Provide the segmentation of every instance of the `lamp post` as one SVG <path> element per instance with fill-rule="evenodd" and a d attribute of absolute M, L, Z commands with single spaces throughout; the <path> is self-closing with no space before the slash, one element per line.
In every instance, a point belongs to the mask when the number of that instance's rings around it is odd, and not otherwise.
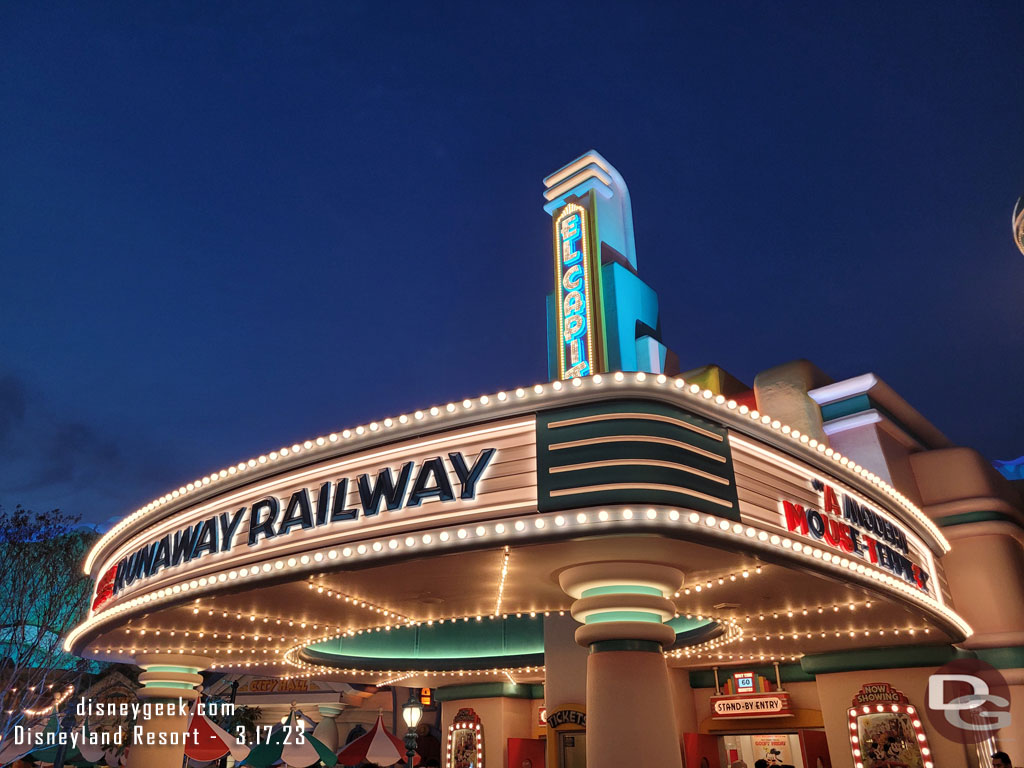
<path fill-rule="evenodd" d="M 408 729 L 404 738 L 406 750 L 407 765 L 411 768 L 415 754 L 415 750 L 417 745 L 417 736 L 416 729 L 421 719 L 423 712 L 423 706 L 413 691 L 411 692 L 409 700 L 402 706 L 402 715 Z"/>

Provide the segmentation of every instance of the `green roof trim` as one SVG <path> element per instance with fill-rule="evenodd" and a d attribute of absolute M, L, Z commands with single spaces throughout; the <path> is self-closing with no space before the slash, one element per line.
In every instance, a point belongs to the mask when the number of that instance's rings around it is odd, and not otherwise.
<path fill-rule="evenodd" d="M 944 517 L 935 519 L 934 522 L 941 527 L 949 527 L 980 522 L 995 521 L 1011 523 L 1018 527 L 1021 527 L 1019 522 L 1011 516 L 1005 513 L 993 511 L 980 510 L 949 515 Z"/>
<path fill-rule="evenodd" d="M 490 659 L 504 657 L 544 654 L 543 617 L 516 616 L 502 619 L 485 618 L 480 621 L 452 621 L 414 626 L 395 627 L 388 631 L 366 633 L 352 637 L 335 638 L 308 646 L 305 650 L 310 655 L 321 659 L 335 657 L 393 661 L 398 660 L 425 661 L 453 659 Z"/>
<path fill-rule="evenodd" d="M 815 674 L 867 670 L 924 667 L 939 667 L 948 662 L 958 659 L 979 659 L 999 669 L 1014 669 L 1024 667 L 1024 646 L 1015 646 L 980 649 L 973 651 L 960 649 L 947 645 L 910 646 L 879 648 L 804 656 L 800 662 L 805 671 Z"/>
<path fill-rule="evenodd" d="M 540 684 L 524 684 L 496 683 L 481 683 L 454 685 L 437 688 L 435 692 L 435 700 L 442 702 L 457 700 L 481 698 L 497 698 L 544 699 L 544 686 Z"/>
<path fill-rule="evenodd" d="M 1013 646 L 1011 647 L 1006 647 L 979 649 L 974 652 L 977 658 L 999 669 L 1011 669 L 1024 668 L 1024 646 Z"/>
<path fill-rule="evenodd" d="M 773 666 L 762 666 L 749 667 L 733 666 L 726 668 L 719 668 L 719 680 L 722 686 L 736 672 L 753 672 L 766 678 L 774 685 L 775 679 L 775 671 Z M 815 681 L 815 675 L 803 670 L 800 664 L 779 664 L 780 679 L 783 683 L 810 682 Z M 689 679 L 691 688 L 715 688 L 713 670 L 694 670 L 689 672 Z"/>
<path fill-rule="evenodd" d="M 591 644 L 589 650 L 590 654 L 606 652 L 619 652 L 623 651 L 632 652 L 647 652 L 662 653 L 662 645 L 655 641 L 643 640 L 613 639 L 596 642 Z"/>
<path fill-rule="evenodd" d="M 808 655 L 802 658 L 800 664 L 805 671 L 814 675 L 841 672 L 886 669 L 925 667 L 938 667 L 957 658 L 972 658 L 973 654 L 959 650 L 949 645 L 940 645 L 926 646 L 914 645 L 865 649 Z"/>

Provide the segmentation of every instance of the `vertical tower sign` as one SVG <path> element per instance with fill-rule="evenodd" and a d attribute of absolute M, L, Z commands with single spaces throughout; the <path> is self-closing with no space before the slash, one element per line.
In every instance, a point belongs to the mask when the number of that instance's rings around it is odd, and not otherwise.
<path fill-rule="evenodd" d="M 545 300 L 548 376 L 553 380 L 567 380 L 615 371 L 643 371 L 657 374 L 678 370 L 678 362 L 661 341 L 657 293 L 639 279 L 637 272 L 631 207 L 628 189 L 620 173 L 597 152 L 591 150 L 544 178 L 544 211 L 552 217 L 555 264 L 554 287 Z"/>
<path fill-rule="evenodd" d="M 600 337 L 600 272 L 596 261 L 592 208 L 570 201 L 553 217 L 554 237 L 556 301 L 558 344 L 558 378 L 568 379 L 592 375 L 599 370 L 602 343 Z M 592 192 L 582 199 L 588 202 Z"/>

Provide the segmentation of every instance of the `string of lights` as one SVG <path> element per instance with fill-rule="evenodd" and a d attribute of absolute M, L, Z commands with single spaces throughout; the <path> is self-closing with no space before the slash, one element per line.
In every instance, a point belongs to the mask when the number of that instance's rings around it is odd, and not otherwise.
<path fill-rule="evenodd" d="M 372 442 L 380 434 L 410 426 L 429 419 L 441 419 L 480 407 L 501 410 L 533 396 L 554 397 L 583 387 L 596 388 L 626 384 L 627 373 L 617 372 L 606 376 L 599 374 L 589 377 L 534 385 L 531 390 L 517 388 L 512 396 L 505 392 L 463 400 L 461 409 L 454 403 L 406 414 L 309 440 L 237 463 L 186 484 L 146 504 L 113 526 L 91 549 L 83 564 L 84 573 L 91 573 L 98 557 L 124 532 L 158 509 L 171 505 L 176 509 L 187 505 L 192 494 L 233 479 L 238 474 L 259 474 L 256 470 L 265 467 L 269 471 L 278 471 L 270 466 L 277 462 L 296 463 L 306 454 L 326 451 L 339 442 Z M 766 415 L 696 384 L 687 385 L 684 379 L 636 372 L 628 374 L 631 387 L 663 389 L 678 392 L 690 407 L 711 411 L 716 416 L 760 437 L 771 435 L 774 441 L 790 439 L 792 448 L 811 456 L 818 454 L 833 461 L 832 471 L 854 479 L 858 485 L 866 481 L 874 490 L 895 502 L 928 533 L 943 552 L 949 551 L 949 544 L 936 524 L 905 496 L 880 477 L 821 442 Z M 733 414 L 747 418 L 738 420 Z"/>
<path fill-rule="evenodd" d="M 506 545 L 503 550 L 501 563 L 499 583 L 496 602 L 495 615 L 501 614 L 502 604 L 509 567 L 510 553 L 510 548 Z"/>
<path fill-rule="evenodd" d="M 835 575 L 840 574 L 847 580 L 858 580 L 875 588 L 883 588 L 905 600 L 936 615 L 968 637 L 972 632 L 970 626 L 942 602 L 876 567 L 830 553 L 769 531 L 705 514 L 654 507 L 641 511 L 627 507 L 577 513 L 573 515 L 539 514 L 479 526 L 466 536 L 514 538 L 529 531 L 533 536 L 553 533 L 570 527 L 615 526 L 640 529 L 649 524 L 679 526 L 692 534 L 699 530 L 701 535 L 723 539 L 727 547 L 734 547 L 737 539 L 743 539 L 749 547 L 764 547 L 777 555 L 780 548 L 798 556 L 798 561 Z M 82 634 L 93 630 L 126 612 L 145 608 L 152 610 L 151 604 L 174 599 L 175 590 L 191 588 L 191 581 L 163 589 L 131 599 L 87 620 L 70 633 L 65 642 L 66 649 Z M 348 556 L 351 560 L 375 558 L 373 543 L 393 549 L 404 548 L 430 551 L 439 550 L 447 546 L 442 534 L 451 539 L 451 532 L 444 530 L 398 539 L 394 538 L 373 542 L 362 555 L 353 549 Z M 334 561 L 345 556 L 337 548 L 301 556 L 316 561 Z M 196 588 L 208 587 L 231 576 L 223 573 L 199 579 Z M 230 571 L 238 578 L 263 572 L 265 568 L 253 566 L 251 570 Z M 285 561 L 263 564 L 272 570 L 285 569 Z"/>
<path fill-rule="evenodd" d="M 71 695 L 74 691 L 74 686 L 70 684 L 67 688 L 56 696 L 51 704 L 45 707 L 31 708 L 27 708 L 22 711 L 27 715 L 32 716 L 42 716 L 56 712 Z M 50 684 L 49 688 L 54 687 Z"/>

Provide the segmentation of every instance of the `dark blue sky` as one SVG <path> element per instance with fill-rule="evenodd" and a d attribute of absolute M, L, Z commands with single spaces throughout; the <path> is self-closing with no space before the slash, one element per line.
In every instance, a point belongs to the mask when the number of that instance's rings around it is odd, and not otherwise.
<path fill-rule="evenodd" d="M 593 146 L 618 167 L 631 187 L 640 275 L 661 293 L 664 337 L 687 368 L 716 362 L 750 383 L 757 370 L 805 356 L 837 378 L 875 371 L 952 438 L 1003 460 L 1024 453 L 1024 258 L 1011 244 L 1010 213 L 1024 183 L 1024 3 L 831 3 L 447 3 L 103 3 L 99 2 L 0 4 L 0 504 L 64 508 L 93 520 L 107 519 L 226 464 L 346 425 L 546 378 L 543 298 L 551 285 L 549 217 L 542 212 L 541 177 Z"/>

